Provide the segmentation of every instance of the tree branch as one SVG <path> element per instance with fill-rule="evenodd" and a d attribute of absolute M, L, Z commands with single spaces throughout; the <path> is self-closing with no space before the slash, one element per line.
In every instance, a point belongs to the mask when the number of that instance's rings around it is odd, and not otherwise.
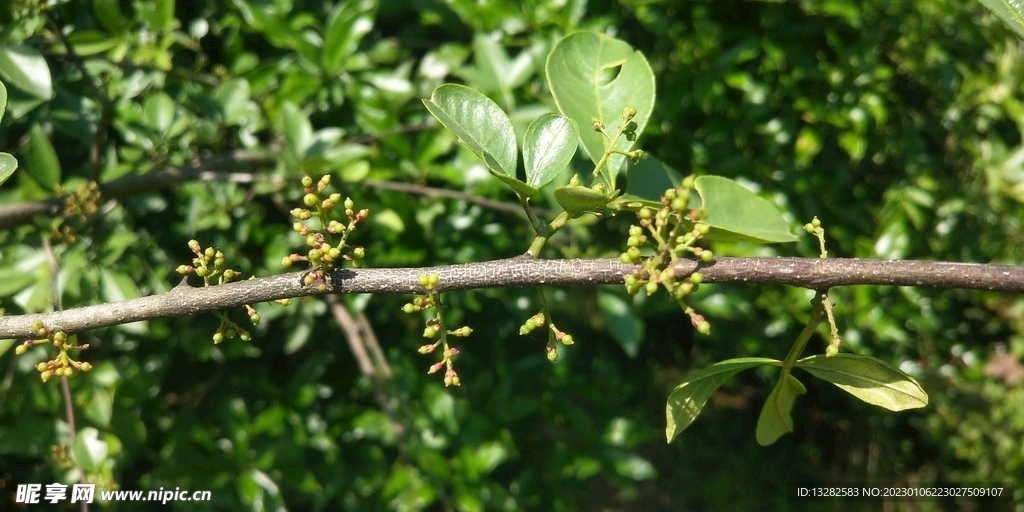
<path fill-rule="evenodd" d="M 257 168 L 273 166 L 275 162 L 270 158 L 246 152 L 238 152 L 229 156 L 208 161 L 196 166 L 174 167 L 161 168 L 145 174 L 124 176 L 100 186 L 101 201 L 113 199 L 120 200 L 134 195 L 158 190 L 181 182 L 193 180 L 226 180 L 246 183 L 255 181 L 259 178 L 253 174 L 223 171 L 237 170 L 241 167 Z M 61 214 L 67 195 L 45 200 L 0 206 L 0 229 L 7 229 L 30 222 L 34 215 L 55 216 Z"/>
<path fill-rule="evenodd" d="M 686 260 L 676 265 L 677 276 L 700 270 L 707 283 L 783 284 L 819 290 L 837 286 L 856 285 L 887 285 L 1011 291 L 1024 292 L 1024 267 L 987 264 L 854 259 L 788 258 L 719 258 L 709 264 Z M 621 284 L 624 276 L 639 269 L 637 265 L 623 264 L 616 259 L 536 259 L 521 256 L 513 258 L 476 263 L 420 268 L 338 269 L 329 274 L 325 293 L 425 293 L 417 277 L 426 274 L 439 275 L 437 291 L 524 286 Z M 191 287 L 184 282 L 163 294 L 42 314 L 0 317 L 0 338 L 37 338 L 31 326 L 40 320 L 47 328 L 72 334 L 98 328 L 158 318 L 181 316 L 286 298 L 319 295 L 318 286 L 303 286 L 304 271 L 202 288 Z"/>

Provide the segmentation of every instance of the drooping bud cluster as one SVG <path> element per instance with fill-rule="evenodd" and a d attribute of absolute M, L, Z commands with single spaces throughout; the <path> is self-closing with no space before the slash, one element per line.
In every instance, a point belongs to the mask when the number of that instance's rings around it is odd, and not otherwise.
<path fill-rule="evenodd" d="M 638 225 L 630 226 L 626 251 L 619 255 L 621 263 L 642 265 L 637 271 L 626 276 L 623 280 L 629 294 L 636 294 L 642 289 L 649 295 L 655 294 L 659 288 L 665 288 L 673 299 L 686 309 L 692 312 L 690 308 L 684 306 L 682 300 L 698 288 L 704 277 L 700 272 L 694 272 L 686 276 L 676 276 L 676 266 L 683 254 L 689 253 L 705 263 L 713 261 L 714 255 L 711 251 L 695 245 L 710 231 L 710 226 L 704 222 L 705 210 L 701 208 L 690 208 L 690 202 L 695 184 L 695 176 L 689 176 L 676 188 L 666 190 L 661 199 L 661 207 L 655 210 L 644 205 L 637 213 Z M 700 333 L 707 334 L 710 330 L 710 326 L 703 317 L 694 312 L 691 318 Z M 646 247 L 653 249 L 647 259 L 642 258 Z"/>
<path fill-rule="evenodd" d="M 37 320 L 31 327 L 43 339 L 35 340 L 27 340 L 16 347 L 15 354 L 19 356 L 28 352 L 33 346 L 44 344 L 44 339 L 58 350 L 57 356 L 50 360 L 41 362 L 35 366 L 43 382 L 47 382 L 52 377 L 71 377 L 76 371 L 87 372 L 91 371 L 92 367 L 90 363 L 77 361 L 71 358 L 68 352 L 72 350 L 80 351 L 89 348 L 88 344 L 77 345 L 76 336 L 69 336 L 61 330 L 52 330 L 44 326 L 42 322 Z"/>
<path fill-rule="evenodd" d="M 441 360 L 431 365 L 428 370 L 427 374 L 433 374 L 445 367 L 444 382 L 446 387 L 461 385 L 461 381 L 454 368 L 453 358 L 461 352 L 456 348 L 449 346 L 448 336 L 461 337 L 469 337 L 473 331 L 470 327 L 466 326 L 451 330 L 446 329 L 440 312 L 442 308 L 439 295 L 436 291 L 440 278 L 435 274 L 418 275 L 418 284 L 426 290 L 426 295 L 414 297 L 413 301 L 402 306 L 402 311 L 411 314 L 433 308 L 435 312 L 433 316 L 427 318 L 422 336 L 426 339 L 431 340 L 437 339 L 431 343 L 420 346 L 418 352 L 424 355 L 434 353 L 438 347 L 442 347 Z"/>
<path fill-rule="evenodd" d="M 549 331 L 548 342 L 546 346 L 546 356 L 552 363 L 557 362 L 558 354 L 556 343 L 560 343 L 566 346 L 574 344 L 574 339 L 571 335 L 560 330 L 555 326 L 553 322 L 549 322 L 545 313 L 540 312 L 527 319 L 519 330 L 520 335 L 526 335 L 545 325 L 549 325 Z"/>

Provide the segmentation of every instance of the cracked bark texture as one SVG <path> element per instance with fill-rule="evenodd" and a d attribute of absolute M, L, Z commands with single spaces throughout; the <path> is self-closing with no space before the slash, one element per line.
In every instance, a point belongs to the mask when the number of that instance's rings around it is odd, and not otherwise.
<path fill-rule="evenodd" d="M 640 269 L 638 265 L 624 264 L 615 259 L 538 259 L 520 256 L 513 258 L 476 263 L 417 268 L 336 269 L 328 275 L 326 291 L 301 284 L 306 272 L 296 272 L 208 287 L 191 287 L 184 281 L 166 293 L 111 303 L 88 306 L 48 313 L 0 317 L 0 338 L 38 338 L 30 326 L 36 321 L 42 321 L 47 328 L 72 334 L 98 328 L 158 318 L 182 316 L 281 299 L 335 293 L 425 293 L 418 281 L 419 275 L 434 274 L 440 276 L 436 291 L 522 286 L 622 284 L 624 276 Z M 816 289 L 853 285 L 887 285 L 1008 291 L 1024 292 L 1024 267 L 984 264 L 920 261 L 896 261 L 861 259 L 782 258 L 734 258 L 722 257 L 708 264 L 686 259 L 676 265 L 677 275 L 686 275 L 696 270 L 704 274 L 704 283 L 781 284 Z"/>

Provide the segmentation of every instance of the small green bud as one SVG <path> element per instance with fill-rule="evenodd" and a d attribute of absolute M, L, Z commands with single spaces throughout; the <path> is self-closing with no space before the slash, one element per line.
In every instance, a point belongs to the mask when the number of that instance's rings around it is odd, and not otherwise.
<path fill-rule="evenodd" d="M 44 325 L 40 320 L 36 320 L 32 325 L 32 329 L 37 332 L 41 331 L 45 331 Z"/>
<path fill-rule="evenodd" d="M 211 247 L 207 247 L 204 252 L 204 256 L 208 259 L 213 259 L 215 256 L 217 251 L 213 248 Z"/>
<path fill-rule="evenodd" d="M 336 260 L 341 257 L 341 253 L 340 249 L 336 248 L 333 248 L 328 251 L 328 256 L 330 260 Z"/>
<path fill-rule="evenodd" d="M 49 365 L 45 362 L 41 362 L 36 365 L 37 372 L 38 371 L 42 372 L 47 370 L 48 366 Z"/>
<path fill-rule="evenodd" d="M 50 378 L 52 375 L 51 371 L 47 370 L 42 372 L 41 372 L 40 376 L 43 382 L 47 382 Z"/>
<path fill-rule="evenodd" d="M 694 284 L 699 284 L 703 282 L 704 277 L 702 273 L 698 272 L 693 272 L 690 276 L 690 282 Z"/>
<path fill-rule="evenodd" d="M 350 198 L 346 198 L 344 202 L 344 206 L 346 210 L 350 210 L 354 208 L 354 201 L 349 197 Z"/>
<path fill-rule="evenodd" d="M 338 204 L 341 200 L 341 194 L 337 193 L 333 193 L 329 196 L 329 200 L 334 204 Z"/>
<path fill-rule="evenodd" d="M 53 339 L 55 342 L 62 343 L 66 341 L 67 337 L 66 333 L 62 331 L 58 331 L 53 335 Z"/>
<path fill-rule="evenodd" d="M 419 309 L 413 304 L 411 303 L 407 303 L 402 306 L 402 311 L 408 314 L 410 314 L 415 312 Z"/>
<path fill-rule="evenodd" d="M 640 209 L 638 213 L 638 217 L 642 220 L 648 220 L 651 218 L 652 214 L 650 208 L 646 207 L 644 207 Z"/>
<path fill-rule="evenodd" d="M 696 176 L 691 175 L 684 178 L 681 184 L 683 189 L 694 189 Z"/>
<path fill-rule="evenodd" d="M 261 316 L 257 313 L 253 313 L 255 314 L 250 315 L 250 320 L 253 325 L 258 325 L 261 320 Z"/>
<path fill-rule="evenodd" d="M 303 203 L 308 207 L 313 207 L 317 204 L 318 200 L 316 195 L 312 193 L 307 193 L 303 198 Z"/>
<path fill-rule="evenodd" d="M 283 267 L 287 268 L 291 266 L 292 264 L 292 260 L 290 256 L 287 256 L 282 258 L 281 263 Z"/>
<path fill-rule="evenodd" d="M 631 225 L 629 228 L 629 236 L 639 237 L 643 235 L 643 228 L 637 225 Z"/>
<path fill-rule="evenodd" d="M 819 219 L 815 216 L 811 221 L 811 225 L 816 229 L 821 227 L 821 223 Z"/>
<path fill-rule="evenodd" d="M 432 344 L 428 344 L 422 346 L 417 349 L 418 353 L 425 355 L 431 353 L 435 350 L 436 346 L 436 345 Z"/>
<path fill-rule="evenodd" d="M 209 275 L 209 272 L 207 268 L 203 267 L 198 267 L 200 268 L 195 269 L 195 273 L 199 276 L 201 277 L 205 277 Z"/>
<path fill-rule="evenodd" d="M 321 177 L 319 181 L 319 185 L 322 189 L 327 187 L 331 182 L 331 176 L 329 175 L 325 175 Z"/>
<path fill-rule="evenodd" d="M 706 335 L 710 334 L 711 327 L 710 323 L 706 321 L 700 321 L 696 326 L 697 331 L 701 334 Z"/>
<path fill-rule="evenodd" d="M 558 358 L 558 350 L 554 347 L 550 345 L 546 347 L 546 355 L 548 360 L 553 363 L 557 362 Z"/>
<path fill-rule="evenodd" d="M 432 338 L 437 335 L 439 329 L 434 325 L 430 325 L 425 328 L 423 333 L 423 337 L 428 339 Z"/>
<path fill-rule="evenodd" d="M 671 207 L 673 211 L 681 213 L 685 211 L 687 207 L 687 203 L 680 197 L 676 197 L 675 199 L 671 201 Z"/>
<path fill-rule="evenodd" d="M 317 239 L 315 235 L 309 234 L 306 239 L 306 244 L 311 247 L 314 247 L 318 244 Z"/>
<path fill-rule="evenodd" d="M 658 288 L 658 284 L 655 282 L 648 282 L 645 286 L 645 291 L 647 292 L 648 296 L 650 296 L 656 293 Z"/>
<path fill-rule="evenodd" d="M 323 256 L 322 252 L 318 249 L 311 249 L 308 253 L 308 257 L 315 265 L 317 260 L 321 260 Z"/>
<path fill-rule="evenodd" d="M 199 244 L 198 240 L 192 239 L 188 241 L 188 247 L 194 251 L 192 252 L 197 252 L 197 254 L 200 247 Z"/>
<path fill-rule="evenodd" d="M 418 278 L 418 284 L 421 286 L 425 287 L 429 286 L 430 282 L 430 276 L 425 274 L 423 275 L 419 275 Z"/>
<path fill-rule="evenodd" d="M 313 181 L 311 177 L 307 175 L 301 178 L 301 182 L 303 186 L 308 188 L 313 186 Z"/>
<path fill-rule="evenodd" d="M 16 355 L 22 355 L 26 353 L 28 349 L 28 345 L 22 344 L 23 345 L 18 345 L 15 350 Z"/>
<path fill-rule="evenodd" d="M 241 341 L 247 342 L 251 340 L 251 336 L 249 332 L 245 331 L 242 331 L 239 336 Z"/>
<path fill-rule="evenodd" d="M 628 253 L 623 253 L 619 255 L 619 261 L 624 264 L 628 264 L 632 262 L 632 257 L 631 259 Z"/>
<path fill-rule="evenodd" d="M 365 256 L 365 250 L 364 248 L 360 246 L 361 247 L 354 247 L 352 255 L 353 259 L 358 260 L 362 260 Z"/>
<path fill-rule="evenodd" d="M 710 231 L 710 227 L 708 224 L 704 223 L 700 223 L 696 224 L 695 229 L 699 235 L 705 235 Z"/>
<path fill-rule="evenodd" d="M 228 280 L 232 279 L 237 276 L 237 274 L 234 270 L 230 269 L 226 269 L 223 273 L 224 279 Z"/>
<path fill-rule="evenodd" d="M 574 344 L 574 340 L 571 334 L 565 334 L 561 339 L 560 341 L 565 345 L 572 345 Z"/>
<path fill-rule="evenodd" d="M 223 342 L 225 337 L 223 333 L 221 332 L 216 332 L 212 337 L 213 341 L 215 344 L 219 344 Z"/>
<path fill-rule="evenodd" d="M 604 127 L 604 124 L 599 119 L 595 117 L 591 117 L 590 119 L 591 121 L 593 130 L 599 132 L 603 131 Z"/>
<path fill-rule="evenodd" d="M 626 252 L 632 262 L 635 262 L 639 260 L 641 256 L 639 248 L 635 247 L 629 247 Z"/>
<path fill-rule="evenodd" d="M 711 250 L 706 250 L 701 253 L 700 258 L 702 261 L 707 263 L 713 261 L 714 256 Z"/>
<path fill-rule="evenodd" d="M 628 122 L 632 120 L 636 115 L 638 111 L 634 108 L 628 106 L 623 108 L 622 115 L 623 120 Z"/>
<path fill-rule="evenodd" d="M 176 268 L 176 272 L 183 275 L 187 274 L 189 271 L 189 267 L 185 265 L 180 265 Z"/>
<path fill-rule="evenodd" d="M 86 372 L 92 371 L 92 367 L 93 368 L 91 364 L 87 362 L 83 362 L 81 365 L 81 371 Z"/>
<path fill-rule="evenodd" d="M 814 229 L 815 229 L 811 223 L 808 223 L 803 226 L 803 229 L 809 233 L 814 233 Z"/>

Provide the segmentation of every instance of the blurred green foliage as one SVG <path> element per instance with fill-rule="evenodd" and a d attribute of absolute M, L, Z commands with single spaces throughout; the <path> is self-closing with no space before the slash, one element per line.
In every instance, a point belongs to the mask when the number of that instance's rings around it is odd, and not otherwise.
<path fill-rule="evenodd" d="M 99 181 L 245 152 L 272 156 L 272 169 L 235 167 L 258 181 L 197 180 L 0 232 L 0 305 L 8 315 L 72 307 L 167 291 L 177 280 L 173 268 L 190 259 L 189 238 L 223 249 L 231 267 L 258 276 L 280 273 L 280 258 L 302 246 L 286 213 L 301 201 L 300 175 L 332 173 L 333 187 L 373 213 L 355 237 L 371 266 L 418 266 L 486 260 L 520 254 L 533 236 L 526 220 L 464 200 L 444 200 L 373 186 L 383 180 L 428 185 L 508 202 L 515 199 L 452 135 L 434 124 L 420 102 L 440 83 L 459 81 L 484 92 L 508 112 L 517 134 L 554 104 L 544 78 L 544 59 L 559 37 L 580 29 L 613 35 L 643 52 L 656 74 L 658 96 L 639 146 L 678 171 L 734 177 L 773 202 L 798 226 L 815 215 L 824 221 L 832 255 L 1022 264 L 1024 72 L 1021 42 L 978 2 L 858 1 L 606 3 L 531 1 L 374 2 L 245 1 L 51 2 L 16 0 L 0 9 L 0 76 L 9 94 L 0 129 L 0 149 L 15 155 L 21 168 L 0 190 L 2 204 L 48 198 Z M 810 293 L 796 288 L 705 286 L 693 302 L 714 324 L 710 337 L 694 336 L 686 315 L 659 297 L 629 299 L 617 288 L 548 290 L 560 326 L 578 340 L 553 366 L 546 361 L 543 336 L 520 338 L 515 330 L 536 308 L 533 292 L 516 289 L 448 293 L 451 325 L 469 324 L 475 331 L 460 347 L 461 388 L 446 391 L 416 352 L 423 323 L 399 311 L 407 296 L 345 297 L 348 307 L 367 314 L 395 376 L 378 388 L 362 374 L 322 299 L 294 300 L 292 306 L 258 305 L 262 320 L 250 343 L 209 341 L 218 324 L 212 315 L 154 320 L 80 334 L 94 372 L 70 379 L 80 441 L 72 445 L 59 385 L 42 384 L 33 368 L 45 346 L 16 358 L 11 340 L 0 343 L 0 508 L 8 509 L 18 483 L 75 482 L 83 469 L 92 481 L 125 489 L 211 489 L 212 503 L 172 503 L 176 510 L 653 510 L 794 510 L 793 482 L 1011 482 L 1024 503 L 1024 301 L 1007 294 L 864 286 L 832 291 L 846 351 L 879 357 L 918 377 L 932 399 L 928 408 L 898 415 L 862 404 L 811 378 L 795 409 L 796 431 L 766 449 L 755 444 L 752 428 L 776 374 L 744 371 L 715 394 L 700 419 L 671 445 L 663 444 L 665 397 L 686 375 L 715 361 L 741 356 L 782 357 L 807 318 Z M 547 257 L 609 257 L 621 252 L 630 217 L 580 218 L 550 241 Z M 807 236 L 796 248 L 719 243 L 717 255 L 817 255 L 816 241 Z M 969 510 L 954 503 L 911 503 L 915 510 Z M 60 270 L 50 275 L 43 240 L 52 245 Z"/>

